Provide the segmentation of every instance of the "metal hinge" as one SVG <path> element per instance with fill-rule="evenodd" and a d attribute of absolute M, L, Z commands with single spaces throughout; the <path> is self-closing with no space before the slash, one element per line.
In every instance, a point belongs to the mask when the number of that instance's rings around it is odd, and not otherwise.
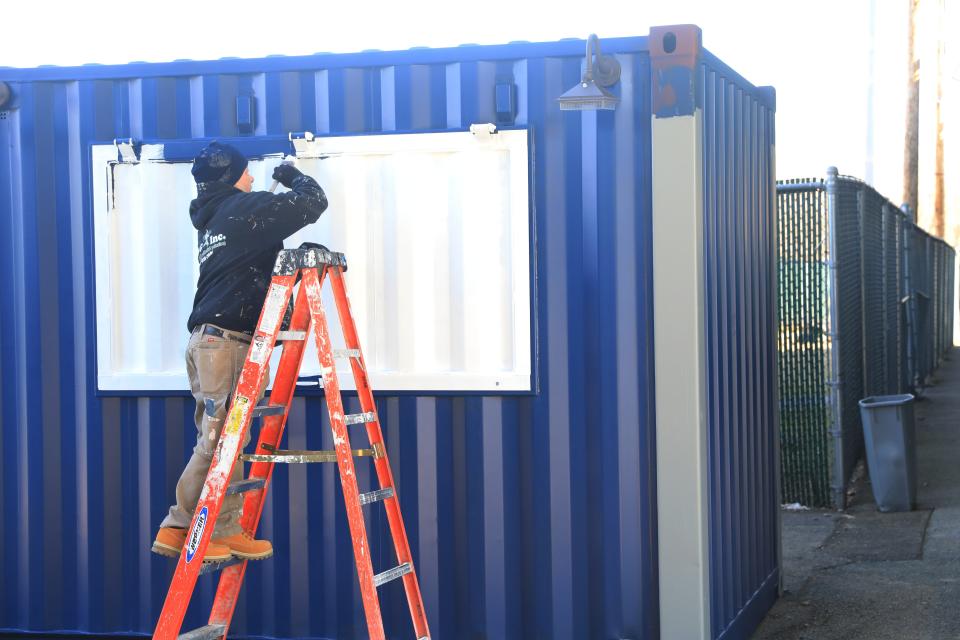
<path fill-rule="evenodd" d="M 305 131 L 303 132 L 293 132 L 289 133 L 288 138 L 294 148 L 296 157 L 303 157 L 307 156 L 311 146 L 316 136 L 311 132 Z"/>
<path fill-rule="evenodd" d="M 485 123 L 479 124 L 472 124 L 469 129 L 471 134 L 479 141 L 485 141 L 490 139 L 490 137 L 498 132 L 496 124 L 490 123 Z"/>
<path fill-rule="evenodd" d="M 125 163 L 139 163 L 142 143 L 132 138 L 125 139 L 114 139 L 113 142 L 118 151 L 118 162 Z"/>
<path fill-rule="evenodd" d="M 294 150 L 294 156 L 298 159 L 318 159 L 323 160 L 332 157 L 339 157 L 344 155 L 344 152 L 336 151 L 328 151 L 323 147 L 329 147 L 329 142 L 324 138 L 319 138 L 313 133 L 309 131 L 293 132 L 288 134 L 288 138 Z"/>

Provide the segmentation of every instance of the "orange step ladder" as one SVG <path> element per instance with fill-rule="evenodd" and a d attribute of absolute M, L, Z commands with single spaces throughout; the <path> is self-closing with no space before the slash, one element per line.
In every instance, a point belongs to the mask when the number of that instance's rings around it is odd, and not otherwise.
<path fill-rule="evenodd" d="M 255 534 L 275 463 L 334 462 L 338 464 L 369 635 L 372 640 L 385 639 L 377 587 L 400 577 L 403 581 L 416 639 L 428 640 L 430 635 L 377 413 L 347 295 L 344 277 L 347 265 L 344 255 L 321 248 L 282 250 L 278 256 L 269 290 L 232 400 L 218 448 L 215 453 L 153 637 L 159 640 L 186 639 L 193 640 L 226 638 L 248 561 L 237 558 L 218 563 L 202 562 L 225 496 L 240 493 L 245 494 L 241 524 L 245 531 Z M 316 342 L 335 449 L 331 451 L 283 451 L 279 446 L 296 385 L 306 343 L 311 330 Z M 383 502 L 398 561 L 396 567 L 374 574 L 362 507 L 377 502 Z M 179 633 L 199 574 L 214 571 L 222 572 L 207 626 L 183 634 Z M 349 358 L 362 413 L 345 416 L 335 364 L 336 358 Z M 325 280 L 330 281 L 347 349 L 333 350 L 320 292 Z M 283 340 L 281 357 L 268 403 L 257 406 L 259 385 L 277 340 Z M 358 488 L 353 457 L 372 457 L 380 488 L 362 494 Z M 244 435 L 255 416 L 264 418 L 254 455 L 245 455 L 240 448 Z M 370 448 L 351 449 L 348 425 L 365 424 Z M 238 459 L 252 462 L 248 479 L 230 485 L 231 472 Z M 288 331 L 279 330 L 299 276 L 301 280 Z"/>

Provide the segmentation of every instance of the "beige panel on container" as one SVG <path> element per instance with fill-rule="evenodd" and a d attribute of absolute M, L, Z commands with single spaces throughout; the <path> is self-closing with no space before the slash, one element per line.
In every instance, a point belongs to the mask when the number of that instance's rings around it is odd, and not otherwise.
<path fill-rule="evenodd" d="M 322 138 L 298 146 L 297 167 L 320 182 L 331 204 L 320 220 L 285 241 L 289 248 L 309 239 L 345 253 L 348 259 L 347 283 L 375 390 L 504 391 L 529 390 L 531 383 L 530 259 L 527 132 L 522 130 L 476 135 L 467 132 Z M 189 162 L 165 162 L 162 145 L 144 145 L 138 162 L 117 162 L 117 148 L 110 146 L 94 147 L 94 203 L 99 387 L 102 391 L 187 389 L 183 355 L 197 274 L 196 235 L 186 212 L 195 193 Z M 271 173 L 280 156 L 250 161 L 255 189 L 269 189 Z M 318 374 L 312 342 L 301 374 Z M 347 368 L 341 377 L 343 388 L 353 388 Z M 331 296 L 324 300 L 330 314 L 335 310 Z"/>

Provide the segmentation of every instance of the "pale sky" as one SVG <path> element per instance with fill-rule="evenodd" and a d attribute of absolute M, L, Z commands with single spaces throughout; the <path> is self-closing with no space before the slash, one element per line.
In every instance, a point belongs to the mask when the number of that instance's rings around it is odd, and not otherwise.
<path fill-rule="evenodd" d="M 284 0 L 266 3 L 231 2 L 225 10 L 211 2 L 172 0 L 164 2 L 75 2 L 52 9 L 39 3 L 13 2 L 4 6 L 4 33 L 0 47 L 0 66 L 65 65 L 237 57 L 402 49 L 417 46 L 440 47 L 468 43 L 491 44 L 517 40 L 548 41 L 597 33 L 601 37 L 646 35 L 652 25 L 695 23 L 703 29 L 704 45 L 753 83 L 777 88 L 777 171 L 779 177 L 822 176 L 827 166 L 836 164 L 843 173 L 870 179 L 888 198 L 899 201 L 902 166 L 903 92 L 906 82 L 906 3 L 863 0 L 810 0 L 802 4 L 780 0 L 673 0 L 669 3 L 490 0 L 481 4 L 434 0 L 407 0 L 403 2 L 328 2 Z M 868 96 L 871 77 L 874 81 L 874 162 L 867 157 Z M 870 5 L 878 6 L 876 28 L 880 48 L 870 75 Z"/>

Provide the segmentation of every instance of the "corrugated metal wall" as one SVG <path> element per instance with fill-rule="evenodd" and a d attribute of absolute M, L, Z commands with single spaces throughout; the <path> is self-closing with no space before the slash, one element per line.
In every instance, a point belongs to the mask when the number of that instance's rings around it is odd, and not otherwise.
<path fill-rule="evenodd" d="M 737 638 L 749 635 L 775 600 L 779 583 L 777 539 L 779 507 L 776 482 L 778 457 L 774 426 L 777 422 L 776 391 L 776 233 L 774 155 L 774 108 L 772 91 L 758 90 L 707 53 L 699 77 L 704 112 L 704 232 L 709 463 L 711 578 L 711 608 L 713 637 Z"/>
<path fill-rule="evenodd" d="M 603 41 L 604 53 L 616 53 L 624 69 L 616 112 L 561 114 L 554 100 L 580 79 L 584 42 L 237 61 L 0 72 L 0 78 L 12 81 L 19 102 L 0 121 L 0 296 L 0 373 L 3 464 L 0 473 L 0 574 L 0 628 L 109 632 L 152 630 L 174 566 L 148 549 L 193 440 L 192 401 L 182 396 L 104 397 L 96 392 L 94 336 L 89 144 L 116 138 L 171 139 L 236 135 L 235 98 L 253 93 L 260 108 L 255 136 L 306 130 L 331 134 L 462 129 L 476 122 L 495 121 L 494 84 L 506 78 L 518 87 L 516 124 L 533 129 L 531 209 L 535 214 L 537 396 L 380 397 L 379 406 L 431 626 L 436 638 L 642 638 L 658 634 L 650 299 L 649 72 L 645 38 Z M 251 567 L 233 628 L 236 634 L 348 638 L 365 636 L 342 504 L 331 465 L 277 471 L 261 529 L 275 543 L 275 558 Z M 288 432 L 290 448 L 330 448 L 322 400 L 311 397 L 295 401 Z M 389 636 L 405 635 L 410 628 L 399 582 L 382 589 Z M 743 477 L 736 486 L 736 526 L 747 526 L 760 496 L 743 484 L 757 480 L 757 492 L 772 490 L 761 478 Z M 204 622 L 216 583 L 204 576 L 185 628 Z M 372 514 L 373 548 L 385 549 L 385 522 Z M 736 564 L 737 585 L 744 587 L 768 568 L 759 562 L 746 575 Z M 746 538 L 736 538 L 717 549 L 745 549 Z M 758 465 L 769 443 L 754 442 Z M 754 364 L 765 366 L 766 353 L 757 349 Z M 764 248 L 749 253 L 760 265 Z"/>

